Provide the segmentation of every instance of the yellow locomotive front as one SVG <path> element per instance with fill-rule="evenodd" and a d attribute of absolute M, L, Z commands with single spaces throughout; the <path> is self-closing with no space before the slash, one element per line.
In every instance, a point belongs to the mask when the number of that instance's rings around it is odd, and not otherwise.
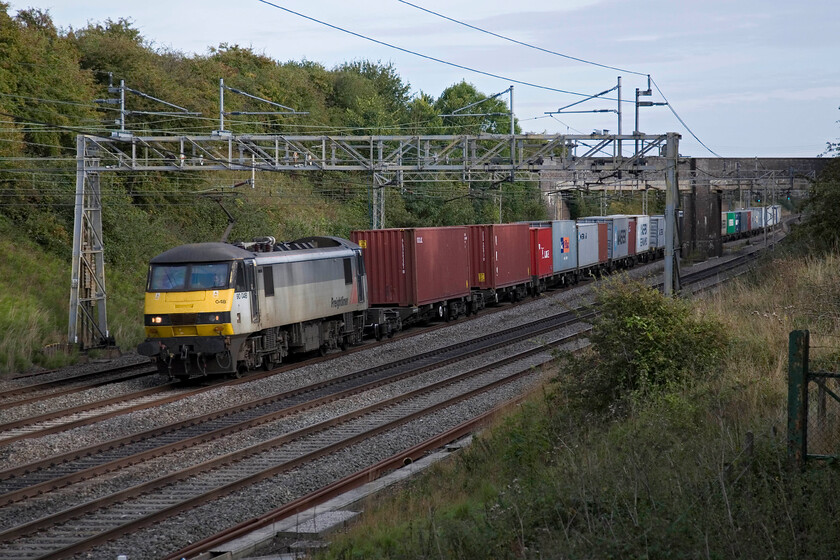
<path fill-rule="evenodd" d="M 153 265 L 150 271 L 148 289 L 145 295 L 145 331 L 148 338 L 166 338 L 190 336 L 217 336 L 234 334 L 230 322 L 230 313 L 233 290 L 230 286 L 231 263 L 203 263 L 179 265 Z"/>
<path fill-rule="evenodd" d="M 150 265 L 145 296 L 144 323 L 147 340 L 138 346 L 138 353 L 155 358 L 160 370 L 178 377 L 186 378 L 214 373 L 236 373 L 236 350 L 232 348 L 232 338 L 237 338 L 231 319 L 231 314 L 234 300 L 237 268 L 242 269 L 241 262 L 251 254 L 230 245 L 218 243 L 204 243 L 178 247 L 155 257 Z"/>

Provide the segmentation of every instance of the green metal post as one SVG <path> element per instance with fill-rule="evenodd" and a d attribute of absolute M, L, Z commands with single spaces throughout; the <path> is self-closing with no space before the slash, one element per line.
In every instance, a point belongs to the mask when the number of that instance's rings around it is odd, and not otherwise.
<path fill-rule="evenodd" d="M 788 456 L 790 461 L 799 467 L 803 466 L 807 456 L 808 393 L 809 330 L 798 330 L 790 332 L 789 339 L 789 383 L 788 406 Z"/>

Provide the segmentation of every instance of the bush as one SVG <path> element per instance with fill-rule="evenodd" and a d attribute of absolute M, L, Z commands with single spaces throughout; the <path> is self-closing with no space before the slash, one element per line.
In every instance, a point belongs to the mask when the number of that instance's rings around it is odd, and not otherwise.
<path fill-rule="evenodd" d="M 591 348 L 576 356 L 568 356 L 569 366 L 564 374 L 578 381 L 580 391 L 572 398 L 572 402 L 594 411 L 610 409 L 616 412 L 625 408 L 630 398 L 646 395 L 669 387 L 681 385 L 698 376 L 708 376 L 723 357 L 729 343 L 722 325 L 715 321 L 698 316 L 688 302 L 675 298 L 667 298 L 655 289 L 626 277 L 617 277 L 606 282 L 604 286 L 596 289 L 596 306 L 598 310 L 590 338 Z"/>

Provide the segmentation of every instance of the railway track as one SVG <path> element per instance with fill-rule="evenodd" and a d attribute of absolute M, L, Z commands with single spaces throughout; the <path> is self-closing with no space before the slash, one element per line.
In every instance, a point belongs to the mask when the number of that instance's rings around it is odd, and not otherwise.
<path fill-rule="evenodd" d="M 513 373 L 497 373 L 507 365 L 543 354 L 543 361 L 549 359 L 545 347 L 540 344 L 512 356 L 441 379 L 406 392 L 397 390 L 396 394 L 363 407 L 355 407 L 343 413 L 226 453 L 215 458 L 100 497 L 44 517 L 5 529 L 0 535 L 0 540 L 12 542 L 0 546 L 0 554 L 5 558 L 28 558 L 27 551 L 35 549 L 43 551 L 37 558 L 61 558 L 167 518 L 265 479 L 311 463 L 330 454 L 357 444 L 471 399 L 478 395 L 529 376 L 537 375 L 530 362 Z M 562 337 L 551 344 L 560 344 L 566 339 Z M 427 365 L 421 364 L 413 367 L 424 369 Z M 49 534 L 38 533 L 49 528 Z M 484 353 L 485 349 L 471 350 Z"/>
<path fill-rule="evenodd" d="M 338 356 L 365 350 L 387 343 L 387 341 L 373 341 L 339 354 L 311 358 L 301 362 L 290 363 L 268 371 L 253 372 L 241 379 L 221 379 L 207 380 L 204 386 L 192 389 L 161 378 L 160 385 L 150 388 L 125 393 L 68 407 L 50 406 L 49 400 L 54 398 L 81 395 L 84 391 L 157 373 L 147 365 L 137 365 L 74 376 L 61 380 L 43 383 L 27 387 L 11 389 L 4 393 L 0 393 L 0 400 L 7 392 L 9 396 L 27 394 L 24 398 L 14 401 L 0 402 L 5 415 L 17 417 L 0 422 L 0 447 L 22 440 L 56 433 L 96 423 L 113 417 L 159 406 L 226 386 L 235 386 L 290 371 L 299 367 L 333 359 Z M 420 333 L 431 332 L 449 325 L 441 323 L 419 331 L 398 333 L 390 340 L 399 340 Z M 81 386 L 37 394 L 38 387 L 47 391 L 55 385 L 67 384 L 83 379 L 91 382 Z M 97 376 L 140 367 L 144 372 L 123 374 L 122 378 L 118 377 L 96 380 Z M 28 415 L 26 409 L 15 415 L 15 408 L 38 403 L 34 413 Z M 508 308 L 502 306 L 487 313 L 492 313 Z M 53 408 L 45 412 L 43 408 Z"/>
<path fill-rule="evenodd" d="M 591 311 L 574 310 L 561 313 L 530 323 L 436 349 L 424 353 L 262 398 L 143 432 L 120 438 L 0 472 L 0 504 L 8 504 L 83 480 L 170 453 L 201 444 L 258 426 L 298 412 L 398 381 L 539 336 L 583 320 L 592 315 Z"/>
<path fill-rule="evenodd" d="M 10 408 L 46 399 L 80 392 L 88 389 L 139 378 L 158 373 L 149 363 L 123 365 L 122 366 L 58 378 L 53 380 L 21 385 L 21 386 L 0 391 L 0 408 Z M 22 379 L 22 377 L 16 377 L 12 380 Z"/>
<path fill-rule="evenodd" d="M 534 373 L 530 366 L 515 374 L 501 376 L 482 366 L 376 402 L 222 454 L 210 460 L 108 492 L 94 500 L 68 505 L 67 497 L 81 481 L 107 480 L 93 485 L 109 486 L 122 470 L 203 445 L 259 430 L 285 418 L 313 411 L 384 386 L 420 376 L 421 372 L 430 371 L 514 344 L 545 335 L 577 320 L 575 312 L 564 312 L 535 323 L 532 330 L 524 331 L 522 326 L 390 364 L 366 370 L 191 419 L 35 463 L 0 472 L 0 503 L 6 504 L 2 522 L 0 556 L 7 558 L 62 558 L 147 526 L 266 479 L 275 477 L 414 422 L 470 398 Z M 47 501 L 59 494 L 57 514 L 34 519 L 25 515 L 32 502 L 28 497 L 41 493 L 36 500 Z M 494 369 L 528 358 L 525 354 L 507 358 L 494 358 Z M 527 351 L 546 354 L 542 346 Z M 90 490 L 82 490 L 82 496 L 97 493 Z M 253 378 L 245 378 L 234 383 L 250 382 Z M 710 277 L 721 272 L 703 272 Z"/>

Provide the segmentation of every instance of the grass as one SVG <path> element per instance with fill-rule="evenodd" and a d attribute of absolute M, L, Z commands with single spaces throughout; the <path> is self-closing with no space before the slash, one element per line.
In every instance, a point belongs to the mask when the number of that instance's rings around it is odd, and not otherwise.
<path fill-rule="evenodd" d="M 782 254 L 766 263 L 759 273 L 746 276 L 696 303 L 694 314 L 720 323 L 729 337 L 729 350 L 716 371 L 633 399 L 624 415 L 587 412 L 570 398 L 580 386 L 560 373 L 539 395 L 477 439 L 473 446 L 387 499 L 369 504 L 360 523 L 336 538 L 324 558 L 828 558 L 840 555 L 840 525 L 837 521 L 840 480 L 834 463 L 813 464 L 803 471 L 790 468 L 786 459 L 787 334 L 793 329 L 809 327 L 825 348 L 814 350 L 836 365 L 840 286 L 836 282 L 840 256 L 804 259 Z"/>
<path fill-rule="evenodd" d="M 3 335 L 0 345 L 0 376 L 29 369 L 34 365 L 50 368 L 73 362 L 79 353 L 66 354 L 69 312 L 72 222 L 61 223 L 45 209 L 32 207 L 23 224 L 0 215 L 0 235 L 4 240 L 0 252 L 0 325 Z M 192 196 L 189 204 L 170 206 L 161 195 L 155 198 L 154 177 L 148 176 L 149 185 L 143 188 L 149 198 L 143 204 L 135 204 L 125 185 L 114 176 L 102 179 L 101 187 L 109 202 L 103 209 L 103 230 L 105 238 L 107 309 L 109 333 L 123 350 L 130 350 L 143 340 L 142 312 L 144 284 L 149 258 L 181 243 L 219 240 L 227 225 L 226 215 L 211 199 Z M 294 180 L 275 174 L 259 176 L 256 188 L 236 190 L 237 197 L 223 200 L 226 207 L 237 219 L 230 240 L 271 235 L 282 241 L 313 235 L 349 235 L 350 230 L 366 227 L 366 205 L 362 199 L 342 203 L 327 196 L 319 196 L 310 181 L 299 178 Z M 214 175 L 214 186 L 240 180 L 239 174 Z"/>

